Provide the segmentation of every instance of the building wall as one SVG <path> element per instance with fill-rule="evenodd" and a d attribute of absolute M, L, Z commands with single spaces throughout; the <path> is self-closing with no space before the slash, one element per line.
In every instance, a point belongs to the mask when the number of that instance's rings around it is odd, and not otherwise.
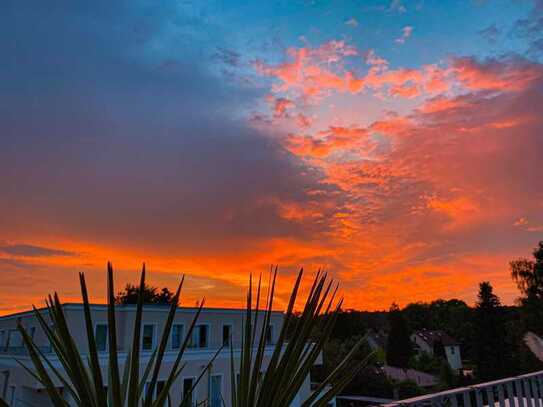
<path fill-rule="evenodd" d="M 204 309 L 200 315 L 197 324 L 204 324 L 208 326 L 209 335 L 207 348 L 191 348 L 186 350 L 183 359 L 186 365 L 170 392 L 174 404 L 182 400 L 183 379 L 191 377 L 195 379 L 203 373 L 203 376 L 193 395 L 196 402 L 208 399 L 211 375 L 220 375 L 222 396 L 228 406 L 231 400 L 230 389 L 230 347 L 223 350 L 208 370 L 205 369 L 209 361 L 222 344 L 222 325 L 230 325 L 232 334 L 236 364 L 240 363 L 238 356 L 242 335 L 242 325 L 245 314 L 243 310 L 213 309 Z M 0 332 L 4 331 L 4 342 L 0 344 L 0 372 L 9 371 L 9 381 L 6 395 L 8 399 L 14 389 L 14 406 L 32 405 L 49 406 L 46 393 L 37 382 L 13 361 L 13 355 L 2 353 L 2 348 L 7 346 L 9 333 L 16 328 L 17 319 L 28 329 L 35 326 L 34 341 L 39 346 L 48 347 L 49 343 L 36 318 L 32 313 L 25 313 L 0 318 Z M 134 306 L 118 307 L 116 315 L 119 358 L 121 369 L 132 340 L 132 332 L 135 316 Z M 82 353 L 86 353 L 88 349 L 85 323 L 81 305 L 68 304 L 64 308 L 70 331 Z M 168 312 L 168 307 L 150 306 L 144 309 L 142 325 L 149 324 L 154 326 L 154 347 L 157 348 Z M 170 336 L 159 379 L 165 379 L 172 367 L 178 352 L 172 349 Z M 176 313 L 174 324 L 183 324 L 186 335 L 195 313 L 194 309 L 179 308 Z M 94 325 L 101 323 L 107 324 L 107 309 L 103 306 L 92 306 L 92 314 Z M 276 341 L 282 325 L 283 313 L 273 313 L 271 318 L 272 332 L 272 344 Z M 301 402 L 310 395 L 310 381 L 308 376 L 298 398 Z M 106 368 L 108 355 L 107 351 L 100 354 L 100 362 L 103 367 L 103 378 L 107 380 Z M 153 351 L 141 351 L 141 373 L 143 373 L 146 363 Z M 269 346 L 264 361 L 265 366 L 268 362 L 274 346 Z M 30 365 L 28 357 L 22 356 L 21 360 L 26 361 Z"/>
<path fill-rule="evenodd" d="M 459 370 L 462 369 L 462 361 L 461 357 L 460 348 L 457 344 L 453 346 L 445 346 L 445 352 L 447 360 L 451 368 L 455 370 Z"/>
<path fill-rule="evenodd" d="M 410 338 L 413 343 L 415 343 L 420 350 L 428 353 L 432 355 L 433 355 L 434 350 L 431 346 L 430 347 L 426 341 L 416 334 L 412 334 Z"/>

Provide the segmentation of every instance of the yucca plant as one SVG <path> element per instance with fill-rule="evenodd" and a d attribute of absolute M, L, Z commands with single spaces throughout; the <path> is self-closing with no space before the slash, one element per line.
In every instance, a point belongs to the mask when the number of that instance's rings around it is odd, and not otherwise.
<path fill-rule="evenodd" d="M 44 386 L 53 405 L 65 407 L 69 405 L 54 383 L 60 383 L 78 406 L 149 407 L 171 405 L 168 394 L 171 387 L 185 366 L 182 360 L 198 318 L 204 305 L 203 300 L 195 314 L 187 334 L 163 387 L 156 398 L 152 397 L 157 384 L 160 369 L 184 281 L 183 277 L 171 304 L 158 348 L 153 352 L 140 378 L 140 345 L 143 308 L 143 292 L 145 285 L 145 266 L 141 275 L 132 344 L 127 354 L 122 374 L 118 357 L 115 311 L 115 302 L 112 266 L 108 263 L 107 284 L 109 359 L 106 385 L 100 367 L 87 290 L 84 275 L 80 273 L 80 281 L 89 352 L 84 360 L 72 336 L 58 294 L 47 298 L 47 313 L 52 325 L 48 323 L 46 314 L 34 308 L 35 314 L 62 366 L 63 371 L 58 370 L 33 342 L 21 323 L 18 327 L 33 364 L 34 370 L 19 362 L 29 373 Z M 271 274 L 265 301 L 262 301 L 261 276 L 256 287 L 256 301 L 253 301 L 253 283 L 250 277 L 239 361 L 234 356 L 234 348 L 231 340 L 231 407 L 289 407 L 299 392 L 332 332 L 342 300 L 336 301 L 337 285 L 323 273 L 317 273 L 300 315 L 295 315 L 294 311 L 304 271 L 299 272 L 291 294 L 281 331 L 269 358 L 265 355 L 270 352 L 266 342 L 266 333 L 270 326 L 277 273 L 277 267 Z M 361 339 L 345 358 L 302 404 L 302 406 L 325 406 L 365 366 L 364 362 L 353 362 L 353 357 L 365 339 Z M 194 383 L 192 388 L 180 403 L 179 407 L 191 406 L 190 395 L 221 350 L 220 348 Z M 0 400 L 0 407 L 8 406 Z M 144 385 L 150 377 L 149 385 Z"/>
<path fill-rule="evenodd" d="M 338 286 L 324 273 L 317 273 L 300 315 L 296 317 L 294 310 L 302 279 L 303 269 L 299 272 L 291 294 L 281 331 L 270 358 L 266 361 L 266 333 L 270 326 L 277 273 L 277 267 L 271 274 L 264 306 L 260 308 L 261 296 L 261 276 L 256 287 L 256 300 L 253 306 L 253 296 L 252 277 L 249 282 L 241 355 L 238 365 L 234 357 L 233 347 L 231 345 L 231 407 L 289 407 L 299 392 L 311 369 L 321 354 L 325 344 L 330 337 L 343 301 L 342 298 L 334 304 Z M 365 365 L 365 362 L 353 362 L 353 357 L 366 339 L 362 338 L 342 361 L 302 404 L 303 407 L 316 406 L 326 406 L 352 379 Z"/>
<path fill-rule="evenodd" d="M 63 372 L 53 366 L 53 364 L 34 343 L 31 337 L 20 323 L 18 327 L 34 368 L 30 368 L 18 361 L 21 366 L 39 382 L 43 385 L 54 406 L 65 407 L 69 405 L 62 395 L 55 383 L 60 383 L 78 406 L 91 407 L 156 407 L 171 404 L 168 394 L 172 385 L 184 368 L 183 355 L 189 343 L 192 332 L 204 305 L 202 300 L 193 318 L 187 334 L 165 381 L 163 389 L 153 398 L 173 321 L 178 305 L 184 277 L 181 280 L 171 303 L 158 348 L 153 352 L 146 365 L 142 375 L 140 375 L 140 354 L 143 307 L 143 295 L 145 284 L 145 264 L 141 274 L 133 333 L 133 339 L 121 372 L 117 346 L 118 342 L 116 327 L 115 302 L 112 265 L 108 262 L 107 281 L 107 303 L 109 354 L 109 362 L 107 368 L 107 383 L 105 383 L 100 365 L 89 301 L 84 275 L 80 273 L 80 281 L 88 346 L 88 353 L 85 359 L 76 345 L 67 322 L 60 299 L 56 293 L 46 300 L 49 323 L 45 313 L 33 307 L 35 315 L 47 337 L 62 367 Z M 219 350 L 194 383 L 193 388 L 197 385 L 221 349 Z M 187 394 L 179 407 L 189 406 L 190 402 Z"/>

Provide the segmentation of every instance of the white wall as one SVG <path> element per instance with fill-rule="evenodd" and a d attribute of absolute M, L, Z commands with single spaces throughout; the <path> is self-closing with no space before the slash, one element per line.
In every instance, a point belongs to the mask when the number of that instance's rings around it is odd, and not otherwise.
<path fill-rule="evenodd" d="M 462 367 L 462 361 L 461 356 L 460 347 L 456 345 L 452 346 L 445 346 L 445 352 L 447 360 L 451 368 L 455 370 L 460 370 Z"/>
<path fill-rule="evenodd" d="M 433 355 L 434 351 L 434 349 L 427 344 L 428 343 L 416 334 L 412 334 L 410 338 L 412 342 L 413 342 L 418 346 L 420 350 L 428 353 L 432 355 Z"/>

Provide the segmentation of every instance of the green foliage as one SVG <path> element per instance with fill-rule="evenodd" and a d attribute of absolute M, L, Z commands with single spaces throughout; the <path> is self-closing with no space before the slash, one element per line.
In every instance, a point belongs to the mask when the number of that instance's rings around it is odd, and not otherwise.
<path fill-rule="evenodd" d="M 543 241 L 539 241 L 538 247 L 534 249 L 533 254 L 534 260 L 523 259 L 515 260 L 510 263 L 512 277 L 517 284 L 520 291 L 527 297 L 533 296 L 539 298 L 543 297 Z"/>
<path fill-rule="evenodd" d="M 418 396 L 424 393 L 422 389 L 413 381 L 407 380 L 395 384 L 395 388 L 400 399 L 404 399 Z"/>
<path fill-rule="evenodd" d="M 440 385 L 443 389 L 447 389 L 459 386 L 458 385 L 458 376 L 455 374 L 446 360 L 442 360 L 441 363 L 439 375 Z"/>
<path fill-rule="evenodd" d="M 379 348 L 374 351 L 374 356 L 373 358 L 376 364 L 381 366 L 385 364 L 386 362 L 386 352 L 384 349 L 380 348 Z"/>
<path fill-rule="evenodd" d="M 343 340 L 357 336 L 363 335 L 366 331 L 366 324 L 364 320 L 360 311 L 350 310 L 340 311 L 338 313 L 336 322 L 332 334 L 332 338 L 340 339 Z"/>
<path fill-rule="evenodd" d="M 515 260 L 510 263 L 511 275 L 513 279 L 516 283 L 523 296 L 519 299 L 522 309 L 523 327 L 525 331 L 529 330 L 539 335 L 543 334 L 543 329 L 541 323 L 543 319 L 543 241 L 540 241 L 538 245 L 533 252 L 534 260 L 524 259 Z"/>
<path fill-rule="evenodd" d="M 438 375 L 441 371 L 442 360 L 434 356 L 427 352 L 421 352 L 410 357 L 409 366 L 413 369 L 435 375 Z"/>
<path fill-rule="evenodd" d="M 474 325 L 473 320 L 474 310 L 468 306 L 465 302 L 457 299 L 445 300 L 440 299 L 427 303 L 413 303 L 409 304 L 402 310 L 411 332 L 423 329 L 436 330 L 442 330 L 457 339 L 462 345 L 462 355 L 468 359 L 472 357 L 472 351 L 471 346 L 474 333 Z"/>
<path fill-rule="evenodd" d="M 175 294 L 166 287 L 162 288 L 159 293 L 158 288 L 145 284 L 143 291 L 143 304 L 162 304 L 166 305 L 172 303 Z M 119 292 L 115 298 L 115 302 L 118 304 L 137 304 L 141 287 L 127 283 L 122 292 Z"/>
<path fill-rule="evenodd" d="M 85 407 L 104 407 L 108 406 L 121 407 L 154 407 L 163 406 L 167 400 L 170 388 L 183 369 L 182 358 L 203 305 L 196 312 L 184 341 L 162 389 L 154 400 L 151 396 L 154 392 L 174 317 L 177 309 L 184 277 L 181 281 L 176 292 L 173 296 L 158 348 L 149 359 L 142 376 L 140 376 L 140 338 L 145 288 L 145 266 L 141 274 L 133 334 L 133 343 L 128 351 L 122 373 L 120 369 L 117 348 L 118 341 L 116 327 L 115 302 L 112 266 L 108 264 L 107 282 L 109 362 L 106 372 L 108 378 L 107 387 L 100 367 L 88 295 L 84 275 L 80 273 L 80 281 L 83 303 L 88 349 L 88 360 L 83 359 L 69 328 L 60 299 L 56 293 L 47 299 L 47 313 L 42 312 L 34 308 L 35 315 L 52 346 L 65 373 L 55 368 L 52 362 L 41 352 L 23 326 L 19 323 L 18 327 L 33 364 L 34 370 L 19 362 L 24 369 L 43 385 L 53 405 L 57 407 L 68 407 L 68 403 L 61 394 L 56 383 L 61 384 L 77 405 Z M 52 324 L 48 323 L 44 314 L 48 314 Z M 180 406 L 187 405 L 188 400 L 184 400 Z M 202 377 L 203 373 L 195 382 L 194 387 Z"/>
<path fill-rule="evenodd" d="M 396 304 L 392 304 L 389 313 L 389 319 L 390 329 L 387 344 L 386 354 L 387 364 L 391 366 L 403 368 L 408 368 L 410 359 L 412 352 L 412 346 L 407 324 L 403 315 L 399 308 Z"/>
<path fill-rule="evenodd" d="M 300 270 L 290 298 L 283 326 L 268 365 L 264 366 L 263 357 L 266 345 L 266 331 L 270 325 L 277 269 L 274 271 L 262 310 L 260 306 L 261 298 L 261 277 L 258 282 L 255 305 L 253 302 L 252 278 L 250 279 L 243 333 L 243 340 L 239 365 L 235 363 L 233 348 L 231 346 L 231 403 L 233 407 L 288 407 L 292 403 L 317 359 L 321 354 L 334 326 L 343 300 L 334 305 L 334 300 L 337 287 L 332 290 L 332 281 L 328 281 L 326 274 L 318 273 L 314 281 L 301 313 L 295 317 L 293 312 L 304 271 Z M 365 365 L 365 360 L 360 360 L 355 357 L 365 342 L 365 338 L 360 338 L 314 391 L 308 399 L 302 402 L 302 406 L 324 406 L 344 388 Z M 292 333 L 287 342 L 287 332 Z M 314 332 L 320 333 L 315 339 Z M 235 373 L 239 368 L 239 375 Z"/>
<path fill-rule="evenodd" d="M 392 398 L 394 393 L 394 383 L 379 369 L 371 366 L 364 369 L 356 375 L 350 383 L 345 387 L 345 393 L 349 394 L 369 396 L 388 398 Z"/>

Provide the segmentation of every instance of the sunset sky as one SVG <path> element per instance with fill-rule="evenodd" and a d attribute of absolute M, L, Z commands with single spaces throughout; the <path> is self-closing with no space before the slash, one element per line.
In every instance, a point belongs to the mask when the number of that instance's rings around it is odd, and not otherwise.
<path fill-rule="evenodd" d="M 273 263 L 280 267 L 279 296 L 283 301 L 297 270 L 303 266 L 310 274 L 322 267 L 340 281 L 347 308 L 376 309 L 439 298 L 459 298 L 473 304 L 479 281 L 490 280 L 503 301 L 511 304 L 519 293 L 509 277 L 508 261 L 529 254 L 543 236 L 543 0 L 426 0 L 340 1 L 294 0 L 251 2 L 222 1 L 6 1 L 0 7 L 0 315 L 28 308 L 56 289 L 66 302 L 79 298 L 77 272 L 86 272 L 95 302 L 104 299 L 106 261 L 114 262 L 118 286 L 134 281 L 143 261 L 147 263 L 151 285 L 173 287 L 182 273 L 187 275 L 185 306 L 203 296 L 214 306 L 240 306 L 250 272 L 265 274 Z"/>

